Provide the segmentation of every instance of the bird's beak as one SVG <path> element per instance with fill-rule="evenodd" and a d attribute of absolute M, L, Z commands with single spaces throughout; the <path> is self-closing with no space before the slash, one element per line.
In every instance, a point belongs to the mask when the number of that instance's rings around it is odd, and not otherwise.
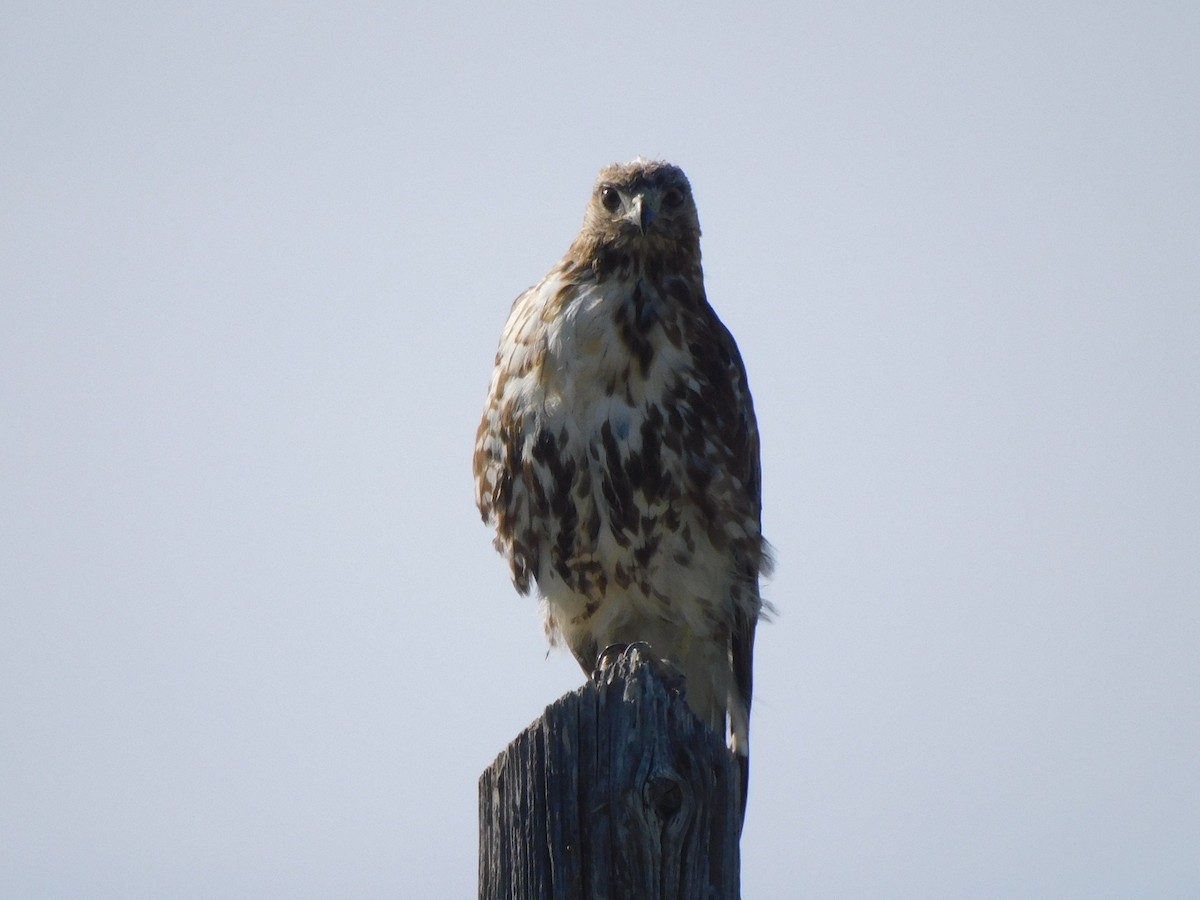
<path fill-rule="evenodd" d="M 643 194 L 637 194 L 632 199 L 625 217 L 627 221 L 637 226 L 640 232 L 644 235 L 656 216 L 651 206 L 647 203 Z"/>

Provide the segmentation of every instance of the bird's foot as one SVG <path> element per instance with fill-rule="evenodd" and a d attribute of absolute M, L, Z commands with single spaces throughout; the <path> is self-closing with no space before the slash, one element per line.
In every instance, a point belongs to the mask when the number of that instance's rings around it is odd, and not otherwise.
<path fill-rule="evenodd" d="M 608 645 L 598 654 L 592 674 L 592 681 L 603 681 L 605 673 L 616 665 L 620 658 L 628 651 L 634 647 L 649 648 L 645 643 L 637 644 L 614 643 Z"/>
<path fill-rule="evenodd" d="M 615 669 L 622 660 L 626 660 L 628 666 L 636 655 L 653 669 L 673 695 L 682 696 L 685 691 L 685 678 L 681 670 L 668 659 L 661 658 L 655 654 L 651 645 L 643 641 L 638 641 L 629 644 L 621 643 L 610 644 L 598 655 L 595 667 L 592 673 L 592 681 L 604 682 L 611 671 Z"/>

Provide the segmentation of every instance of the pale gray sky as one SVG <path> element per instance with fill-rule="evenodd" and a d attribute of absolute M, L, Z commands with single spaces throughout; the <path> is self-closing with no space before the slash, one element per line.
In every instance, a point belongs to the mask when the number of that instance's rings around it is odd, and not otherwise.
<path fill-rule="evenodd" d="M 749 898 L 1176 898 L 1200 896 L 1200 5 L 1157 4 L 783 4 L 729 12 L 726 4 L 80 4 L 6 3 L 0 23 L 0 896 L 18 898 L 467 897 L 475 892 L 476 777 L 510 738 L 582 677 L 569 657 L 547 655 L 534 602 L 515 595 L 473 507 L 469 460 L 495 344 L 512 299 L 560 257 L 576 231 L 597 168 L 641 154 L 684 166 L 700 205 L 709 296 L 743 348 L 764 436 L 765 524 L 780 561 L 768 593 L 781 615 L 759 635 L 750 810 L 743 843 L 743 893 Z"/>

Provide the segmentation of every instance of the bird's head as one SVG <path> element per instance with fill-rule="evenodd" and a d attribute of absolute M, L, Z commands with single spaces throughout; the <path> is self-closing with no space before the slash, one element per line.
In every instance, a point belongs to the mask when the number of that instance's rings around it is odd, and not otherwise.
<path fill-rule="evenodd" d="M 627 164 L 611 164 L 600 171 L 586 212 L 582 237 L 587 237 L 597 245 L 626 250 L 698 252 L 700 232 L 697 212 L 688 179 L 680 168 L 665 162 L 639 159 Z"/>

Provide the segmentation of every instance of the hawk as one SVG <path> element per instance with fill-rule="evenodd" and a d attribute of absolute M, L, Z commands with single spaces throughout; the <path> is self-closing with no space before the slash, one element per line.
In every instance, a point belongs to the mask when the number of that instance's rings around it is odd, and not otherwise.
<path fill-rule="evenodd" d="M 495 547 L 507 558 L 516 590 L 541 594 L 549 642 L 568 646 L 586 674 L 593 672 L 599 653 L 611 645 L 644 642 L 685 676 L 687 702 L 698 717 L 727 738 L 741 765 L 744 815 L 755 627 L 763 609 L 758 580 L 770 563 L 762 534 L 759 438 L 746 372 L 734 339 L 706 300 L 701 264 L 700 227 L 690 185 L 682 169 L 665 162 L 638 160 L 601 169 L 587 207 L 582 229 L 561 261 L 515 301 L 501 338 L 473 457 L 477 504 L 484 521 L 496 529 Z"/>

